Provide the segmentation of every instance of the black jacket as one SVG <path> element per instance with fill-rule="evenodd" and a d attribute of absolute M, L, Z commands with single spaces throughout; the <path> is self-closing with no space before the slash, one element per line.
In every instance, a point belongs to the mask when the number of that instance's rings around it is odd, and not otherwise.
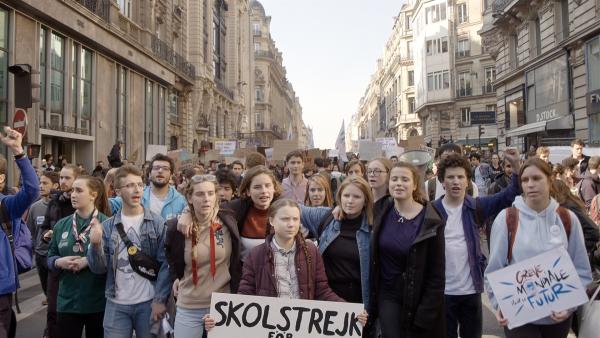
<path fill-rule="evenodd" d="M 172 280 L 179 279 L 183 277 L 185 269 L 185 261 L 184 257 L 185 247 L 185 236 L 177 230 L 177 217 L 166 222 L 167 228 L 165 243 L 165 249 L 170 272 Z M 239 234 L 233 214 L 229 211 L 223 210 L 219 210 L 218 217 L 228 229 L 231 235 L 232 249 L 230 259 L 230 265 L 229 270 L 231 278 L 230 283 L 230 287 L 231 293 L 237 293 L 241 277 L 240 240 Z"/>
<path fill-rule="evenodd" d="M 67 198 L 62 191 L 55 191 L 52 195 L 46 211 L 44 223 L 42 227 L 42 234 L 49 230 L 52 230 L 55 224 L 61 219 L 71 215 L 76 211 L 72 206 L 70 198 Z"/>
<path fill-rule="evenodd" d="M 107 157 L 109 163 L 111 167 L 116 168 L 114 167 L 119 167 L 123 165 L 121 158 L 120 148 L 119 144 L 115 144 L 111 149 L 110 153 Z"/>
<path fill-rule="evenodd" d="M 248 212 L 253 204 L 250 197 L 241 197 L 241 198 L 222 203 L 220 206 L 220 210 L 228 210 L 232 212 L 234 217 L 237 224 L 238 234 L 241 234 L 244 223 Z"/>
<path fill-rule="evenodd" d="M 592 199 L 600 192 L 600 179 L 597 174 L 593 174 L 588 171 L 586 171 L 584 176 L 580 183 L 578 191 L 579 197 L 584 201 L 586 209 L 589 210 L 591 203 Z"/>
<path fill-rule="evenodd" d="M 510 184 L 512 178 L 508 176 L 503 173 L 500 174 L 496 176 L 494 181 L 490 186 L 488 190 L 488 195 L 492 195 L 499 192 Z"/>
<path fill-rule="evenodd" d="M 445 315 L 444 307 L 445 271 L 445 242 L 444 233 L 445 223 L 442 217 L 431 204 L 427 202 L 423 223 L 409 252 L 406 271 L 403 275 L 404 280 L 403 293 L 403 311 L 400 320 L 404 333 L 393 333 L 393 336 L 412 337 L 446 337 Z M 382 225 L 388 212 L 393 208 L 394 203 L 393 198 L 387 197 L 378 207 L 374 222 L 371 243 L 371 291 L 369 315 L 369 322 L 378 318 L 378 295 L 380 287 L 380 278 L 379 237 Z M 427 330 L 425 336 L 423 330 Z"/>
<path fill-rule="evenodd" d="M 576 177 L 579 178 L 583 177 L 583 176 L 587 170 L 588 166 L 588 164 L 590 157 L 591 156 L 583 155 L 584 158 L 580 165 L 580 172 L 578 173 L 576 173 Z M 565 165 L 565 162 L 570 158 L 572 158 L 572 155 L 571 155 L 564 159 L 563 158 L 562 164 Z"/>

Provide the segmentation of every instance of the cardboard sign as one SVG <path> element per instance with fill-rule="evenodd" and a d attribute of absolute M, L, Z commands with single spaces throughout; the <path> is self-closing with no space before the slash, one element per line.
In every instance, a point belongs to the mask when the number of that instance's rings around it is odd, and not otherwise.
<path fill-rule="evenodd" d="M 148 144 L 146 150 L 146 161 L 150 161 L 156 154 L 167 154 L 168 150 L 167 146 L 165 145 L 160 145 Z"/>
<path fill-rule="evenodd" d="M 167 156 L 168 156 L 174 160 L 176 170 L 179 170 L 183 164 L 191 159 L 191 157 L 188 152 L 187 149 L 176 149 L 178 150 L 169 151 L 167 152 Z"/>
<path fill-rule="evenodd" d="M 504 316 L 508 321 L 508 326 L 511 329 L 551 315 L 551 311 L 560 311 L 579 306 L 589 300 L 570 257 L 565 249 L 561 247 L 515 264 L 486 275 L 496 299 Z"/>
<path fill-rule="evenodd" d="M 369 161 L 378 158 L 382 157 L 383 151 L 381 143 L 370 141 L 364 140 L 360 140 L 359 145 L 359 155 L 361 160 Z"/>
<path fill-rule="evenodd" d="M 400 156 L 403 152 L 404 154 L 404 148 L 396 146 L 386 146 L 388 147 L 384 147 L 384 151 L 385 157 L 389 159 L 392 156 Z"/>
<path fill-rule="evenodd" d="M 272 148 L 267 148 L 263 151 L 265 151 L 265 156 L 268 162 L 273 160 L 273 155 L 274 149 Z"/>
<path fill-rule="evenodd" d="M 216 141 L 215 144 L 215 149 L 219 151 L 220 155 L 230 156 L 234 155 L 236 148 L 236 141 Z"/>
<path fill-rule="evenodd" d="M 323 157 L 322 156 L 322 152 L 321 150 L 317 148 L 312 148 L 314 149 L 310 149 L 305 152 L 305 164 L 312 164 L 314 163 L 314 159 Z"/>
<path fill-rule="evenodd" d="M 388 147 L 397 146 L 397 144 L 395 138 L 391 137 L 387 137 L 383 138 L 376 138 L 375 141 L 379 143 L 384 147 Z"/>
<path fill-rule="evenodd" d="M 364 308 L 362 304 L 335 302 L 315 301 L 269 297 L 250 296 L 233 294 L 213 293 L 211 301 L 210 314 L 215 319 L 216 325 L 208 334 L 209 338 L 255 337 L 276 338 L 361 337 L 362 333 L 362 325 L 358 323 L 357 316 Z"/>
<path fill-rule="evenodd" d="M 201 157 L 201 160 L 205 162 L 205 163 L 207 166 L 210 161 L 219 161 L 221 160 L 221 156 L 217 150 L 215 150 L 213 149 L 206 152 L 205 152 L 203 157 Z"/>
<path fill-rule="evenodd" d="M 273 145 L 273 151 L 272 160 L 279 161 L 284 161 L 287 154 L 291 151 L 298 150 L 298 146 L 297 141 L 274 140 Z"/>

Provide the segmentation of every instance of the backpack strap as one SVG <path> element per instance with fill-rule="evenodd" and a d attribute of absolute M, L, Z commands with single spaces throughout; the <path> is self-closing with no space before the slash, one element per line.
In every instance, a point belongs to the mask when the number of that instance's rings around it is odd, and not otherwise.
<path fill-rule="evenodd" d="M 565 231 L 567 235 L 567 239 L 571 238 L 570 237 L 572 225 L 571 221 L 571 217 L 569 211 L 565 208 L 560 206 L 557 208 L 557 212 L 563 224 Z"/>
<path fill-rule="evenodd" d="M 316 240 L 319 240 L 326 226 L 334 219 L 332 211 L 334 210 L 332 209 L 330 209 L 327 213 L 321 220 L 318 227 L 317 232 L 317 236 Z"/>
<path fill-rule="evenodd" d="M 512 249 L 515 241 L 516 235 L 517 230 L 519 225 L 519 212 L 517 208 L 513 207 L 506 208 L 506 222 L 508 238 L 508 242 L 507 261 L 509 264 L 512 259 Z"/>
<path fill-rule="evenodd" d="M 124 243 L 128 249 L 134 245 L 131 241 L 126 234 L 124 230 L 124 227 L 122 223 L 116 223 L 115 226 L 119 234 L 121 239 Z"/>

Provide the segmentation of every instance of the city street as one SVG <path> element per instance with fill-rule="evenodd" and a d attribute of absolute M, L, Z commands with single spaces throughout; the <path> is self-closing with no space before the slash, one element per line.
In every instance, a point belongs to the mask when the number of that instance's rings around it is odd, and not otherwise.
<path fill-rule="evenodd" d="M 22 313 L 17 315 L 18 326 L 16 338 L 37 338 L 41 337 L 45 326 L 46 316 L 46 306 L 41 305 L 44 298 L 36 271 L 35 269 L 20 276 L 21 288 L 18 293 L 19 297 L 20 306 Z M 483 296 L 484 305 L 483 314 L 483 337 L 487 338 L 504 337 L 503 332 L 497 324 L 493 314 L 487 301 L 487 297 Z"/>

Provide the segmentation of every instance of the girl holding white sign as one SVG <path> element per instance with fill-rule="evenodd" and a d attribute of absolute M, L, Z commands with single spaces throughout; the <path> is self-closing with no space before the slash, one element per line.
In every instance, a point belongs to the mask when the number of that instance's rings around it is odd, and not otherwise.
<path fill-rule="evenodd" d="M 523 194 L 516 198 L 512 208 L 508 208 L 499 213 L 493 224 L 490 241 L 490 256 L 485 275 L 559 247 L 564 246 L 573 262 L 579 277 L 584 286 L 592 282 L 590 265 L 584 243 L 582 228 L 578 219 L 571 211 L 561 208 L 557 202 L 550 196 L 553 189 L 552 182 L 552 170 L 547 163 L 538 158 L 528 159 L 521 167 L 519 177 Z M 523 326 L 510 329 L 506 327 L 508 321 L 498 308 L 498 303 L 486 277 L 486 289 L 492 305 L 497 309 L 496 318 L 501 326 L 505 326 L 504 330 L 507 338 L 562 338 L 567 337 L 571 324 L 573 309 L 553 313 L 549 316 Z"/>

